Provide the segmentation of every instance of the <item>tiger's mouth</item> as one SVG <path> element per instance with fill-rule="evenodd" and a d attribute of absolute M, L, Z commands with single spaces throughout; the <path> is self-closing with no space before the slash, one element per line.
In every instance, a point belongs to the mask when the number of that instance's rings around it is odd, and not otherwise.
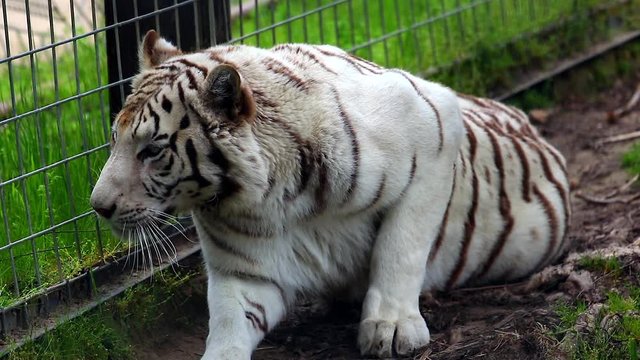
<path fill-rule="evenodd" d="M 129 234 L 144 230 L 164 234 L 164 228 L 169 227 L 176 227 L 182 218 L 175 215 L 176 207 L 170 206 L 162 210 L 158 210 L 151 208 L 137 209 L 131 210 L 107 220 L 113 234 L 121 239 L 125 239 L 132 236 Z"/>

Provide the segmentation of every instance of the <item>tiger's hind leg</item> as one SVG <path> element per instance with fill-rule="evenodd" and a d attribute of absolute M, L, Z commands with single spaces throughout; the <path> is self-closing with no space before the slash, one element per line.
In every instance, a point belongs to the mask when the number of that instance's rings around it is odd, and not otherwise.
<path fill-rule="evenodd" d="M 262 339 L 281 319 L 285 313 L 285 304 L 284 293 L 278 285 L 265 279 L 249 275 L 244 277 L 240 274 L 224 275 L 208 270 L 208 303 L 210 315 L 209 326 L 209 333 L 206 343 L 206 350 L 202 360 L 214 360 L 226 359 L 231 360 L 250 359 L 253 351 Z"/>
<path fill-rule="evenodd" d="M 441 159 L 428 159 L 430 171 L 438 176 L 428 179 L 417 175 L 402 198 L 385 216 L 373 249 L 370 266 L 369 287 L 364 301 L 358 339 L 361 354 L 389 357 L 395 352 L 402 355 L 410 353 L 428 344 L 430 337 L 429 331 L 419 309 L 419 299 L 425 275 L 428 252 L 436 236 L 446 208 L 451 190 L 451 182 L 454 175 L 451 160 Z"/>

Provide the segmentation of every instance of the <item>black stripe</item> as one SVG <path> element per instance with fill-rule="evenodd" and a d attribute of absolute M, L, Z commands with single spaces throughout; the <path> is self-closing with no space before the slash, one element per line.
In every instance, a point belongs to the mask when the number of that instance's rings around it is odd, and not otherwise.
<path fill-rule="evenodd" d="M 411 169 L 410 167 L 409 178 L 407 182 L 407 183 L 401 192 L 400 196 L 402 196 L 405 194 L 409 187 L 412 183 L 415 176 L 417 165 L 417 155 L 418 154 L 414 153 L 412 158 Z"/>
<path fill-rule="evenodd" d="M 476 222 L 476 215 L 478 204 L 478 191 L 479 182 L 475 171 L 474 164 L 477 148 L 477 139 L 467 122 L 463 122 L 465 127 L 468 140 L 470 146 L 469 151 L 470 152 L 469 159 L 472 175 L 472 194 L 471 205 L 468 211 L 466 220 L 464 226 L 464 236 L 457 263 L 452 271 L 446 284 L 446 289 L 451 289 L 457 281 L 463 270 L 467 260 L 468 252 L 475 228 Z"/>
<path fill-rule="evenodd" d="M 211 182 L 202 176 L 198 167 L 198 154 L 192 139 L 189 138 L 185 144 L 185 152 L 189 160 L 191 168 L 191 175 L 182 178 L 182 181 L 195 181 L 199 187 L 205 187 L 211 185 Z"/>
<path fill-rule="evenodd" d="M 182 104 L 185 104 L 185 98 L 184 89 L 181 82 L 179 82 L 177 83 L 178 91 L 179 98 Z"/>
<path fill-rule="evenodd" d="M 190 121 L 188 116 L 186 113 L 181 120 L 179 125 L 180 129 L 185 129 L 190 126 Z"/>
<path fill-rule="evenodd" d="M 175 132 L 170 136 L 169 141 L 169 146 L 172 151 L 176 153 L 178 152 L 176 143 L 177 141 L 177 137 L 178 133 L 176 132 Z"/>
<path fill-rule="evenodd" d="M 443 242 L 446 235 L 446 230 L 450 209 L 452 200 L 454 196 L 456 186 L 457 168 L 454 162 L 453 173 L 452 186 L 450 195 L 443 218 L 440 224 L 438 234 L 435 242 L 429 255 L 428 262 L 431 264 L 436 257 Z"/>
<path fill-rule="evenodd" d="M 228 270 L 215 267 L 213 267 L 213 270 L 219 273 L 238 278 L 239 279 L 247 281 L 253 281 L 271 284 L 273 286 L 278 290 L 282 300 L 285 305 L 288 303 L 286 294 L 284 290 L 280 284 L 272 278 L 260 275 L 253 274 L 241 271 Z"/>
<path fill-rule="evenodd" d="M 380 183 L 374 197 L 369 204 L 365 207 L 364 211 L 374 208 L 377 204 L 381 198 L 386 184 L 386 174 L 383 173 L 381 178 Z"/>
<path fill-rule="evenodd" d="M 197 82 L 194 75 L 193 74 L 188 68 L 185 73 L 186 73 L 189 83 L 189 88 L 192 89 L 196 90 L 198 89 Z"/>
<path fill-rule="evenodd" d="M 496 242 L 493 247 L 488 258 L 482 267 L 478 276 L 480 278 L 485 276 L 489 271 L 502 251 L 513 228 L 514 224 L 514 219 L 511 213 L 511 204 L 506 190 L 505 181 L 505 169 L 501 150 L 497 139 L 493 132 L 487 128 L 483 128 L 489 139 L 492 146 L 494 157 L 494 164 L 498 170 L 499 194 L 499 210 L 504 222 L 503 227 Z"/>
<path fill-rule="evenodd" d="M 209 238 L 214 246 L 223 251 L 228 253 L 233 256 L 237 257 L 247 262 L 252 265 L 256 265 L 258 262 L 253 258 L 237 249 L 226 242 L 216 237 L 210 233 L 208 233 Z"/>
<path fill-rule="evenodd" d="M 299 46 L 295 46 L 290 44 L 283 44 L 275 47 L 274 49 L 275 51 L 282 50 L 294 51 L 297 54 L 301 55 L 310 59 L 316 64 L 323 68 L 324 70 L 333 74 L 337 75 L 337 73 L 331 69 L 327 67 L 327 65 L 320 61 L 314 54 Z"/>
<path fill-rule="evenodd" d="M 309 84 L 299 76 L 290 68 L 286 65 L 280 61 L 274 58 L 263 58 L 261 61 L 265 68 L 270 71 L 276 74 L 287 78 L 287 83 L 300 90 L 307 91 Z"/>
<path fill-rule="evenodd" d="M 147 103 L 147 107 L 150 115 L 151 115 L 154 120 L 154 131 L 152 135 L 152 138 L 154 138 L 158 133 L 160 129 L 160 118 L 158 114 L 154 111 L 149 103 Z"/>
<path fill-rule="evenodd" d="M 199 70 L 202 73 L 204 77 L 206 77 L 208 73 L 208 69 L 204 67 L 194 63 L 186 59 L 178 59 L 176 61 L 181 63 L 191 68 L 195 68 Z"/>
<path fill-rule="evenodd" d="M 538 263 L 534 268 L 535 271 L 540 270 L 549 262 L 553 259 L 552 255 L 553 255 L 557 240 L 559 231 L 559 226 L 557 218 L 551 203 L 538 188 L 534 183 L 533 188 L 533 192 L 542 206 L 544 211 L 547 216 L 548 223 L 550 232 L 549 237 L 549 243 L 544 254 Z"/>
<path fill-rule="evenodd" d="M 163 96 L 163 99 L 161 105 L 164 111 L 168 113 L 170 113 L 172 109 L 172 102 L 165 97 L 167 96 Z"/>
<path fill-rule="evenodd" d="M 346 195 L 342 202 L 344 204 L 348 202 L 352 197 L 358 184 L 358 180 L 360 164 L 360 150 L 359 145 L 352 121 L 347 114 L 341 101 L 338 92 L 333 88 L 333 93 L 337 104 L 340 117 L 345 131 L 350 139 L 353 166 L 350 178 L 350 184 L 346 191 Z"/>

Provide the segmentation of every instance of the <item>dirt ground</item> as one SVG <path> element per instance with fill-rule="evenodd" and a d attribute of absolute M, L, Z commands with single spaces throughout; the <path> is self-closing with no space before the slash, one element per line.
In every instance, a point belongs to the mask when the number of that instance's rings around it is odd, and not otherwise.
<path fill-rule="evenodd" d="M 581 269 L 577 263 L 579 257 L 598 251 L 618 256 L 622 264 L 625 281 L 639 285 L 640 263 L 640 210 L 639 185 L 627 184 L 632 177 L 621 168 L 621 154 L 629 148 L 630 141 L 601 145 L 600 141 L 605 137 L 640 130 L 640 107 L 612 123 L 607 121 L 606 112 L 620 107 L 628 101 L 640 79 L 640 74 L 632 78 L 617 81 L 612 87 L 595 98 L 585 99 L 571 98 L 555 108 L 544 124 L 536 124 L 543 133 L 566 157 L 572 183 L 573 215 L 569 238 L 573 243 L 572 253 L 561 264 L 549 267 L 525 282 L 510 285 L 457 290 L 446 294 L 437 293 L 421 300 L 421 308 L 432 335 L 430 346 L 408 358 L 423 359 L 463 359 L 483 357 L 489 359 L 536 359 L 563 358 L 562 340 L 552 336 L 552 330 L 558 321 L 553 309 L 560 300 L 584 299 L 591 304 L 603 301 L 604 295 L 615 283 L 602 274 Z M 361 359 L 356 345 L 359 311 L 358 305 L 335 305 L 327 313 L 322 305 L 306 303 L 297 307 L 292 315 L 267 337 L 254 354 L 254 359 Z M 206 334 L 206 310 L 202 316 L 191 319 L 189 330 L 163 329 L 167 334 L 163 341 L 145 345 L 135 350 L 140 359 L 198 359 L 202 353 Z"/>

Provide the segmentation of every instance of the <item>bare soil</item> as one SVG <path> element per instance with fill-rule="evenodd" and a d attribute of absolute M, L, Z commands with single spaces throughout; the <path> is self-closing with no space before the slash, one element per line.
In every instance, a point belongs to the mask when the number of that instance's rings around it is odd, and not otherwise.
<path fill-rule="evenodd" d="M 632 177 L 621 168 L 621 156 L 630 146 L 630 141 L 603 145 L 598 141 L 608 136 L 640 130 L 640 108 L 613 122 L 607 121 L 606 113 L 623 105 L 629 100 L 640 79 L 639 75 L 619 82 L 595 98 L 573 98 L 553 109 L 545 124 L 538 124 L 538 128 L 566 157 L 572 185 L 573 216 L 569 237 L 573 244 L 570 255 L 560 264 L 549 267 L 522 283 L 479 288 L 461 289 L 446 293 L 436 293 L 421 299 L 421 308 L 432 335 L 431 345 L 408 358 L 423 359 L 464 359 L 471 358 L 504 359 L 543 359 L 564 357 L 562 339 L 552 331 L 559 321 L 554 311 L 559 302 L 583 299 L 590 304 L 602 302 L 607 291 L 624 283 L 640 284 L 640 212 L 639 185 L 624 186 Z M 330 306 L 309 302 L 299 305 L 291 315 L 265 339 L 254 354 L 254 359 L 361 359 L 356 343 L 360 307 L 356 304 L 334 304 Z M 140 359 L 197 359 L 202 355 L 206 333 L 207 312 L 203 309 L 201 317 L 192 317 L 187 327 L 169 327 L 158 330 L 150 341 L 142 341 L 136 351 Z M 585 255 L 599 253 L 617 256 L 623 265 L 623 279 L 613 279 L 601 273 L 580 268 L 577 260 Z"/>

